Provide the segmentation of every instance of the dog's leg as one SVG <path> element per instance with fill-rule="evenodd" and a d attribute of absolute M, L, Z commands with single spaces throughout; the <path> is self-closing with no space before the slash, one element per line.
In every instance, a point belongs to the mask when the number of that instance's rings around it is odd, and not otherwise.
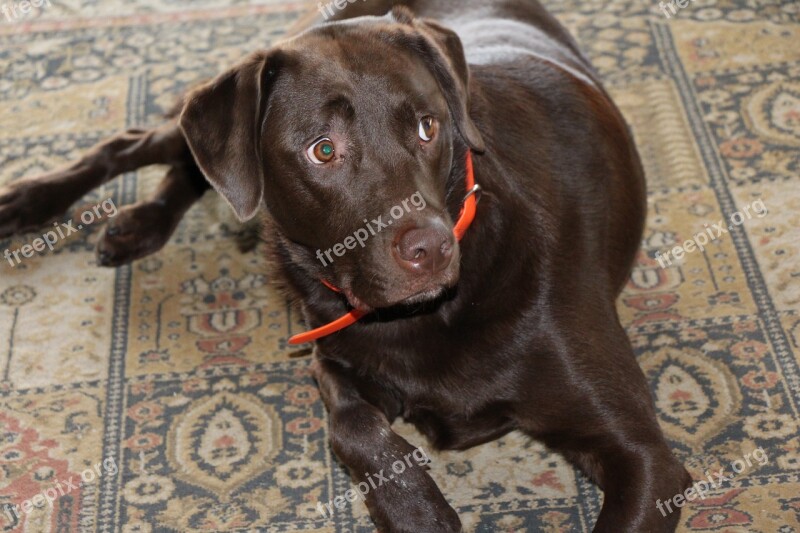
<path fill-rule="evenodd" d="M 444 533 L 461 531 L 461 524 L 457 514 L 447 502 L 439 489 L 426 471 L 414 458 L 415 449 L 405 439 L 394 433 L 384 412 L 364 399 L 358 391 L 358 387 L 343 367 L 329 360 L 318 360 L 315 364 L 315 373 L 323 399 L 330 413 L 331 444 L 335 454 L 350 470 L 360 493 L 365 496 L 368 509 L 379 530 L 394 533 Z"/>
<path fill-rule="evenodd" d="M 622 532 L 651 533 L 674 533 L 680 519 L 681 509 L 672 503 L 675 496 L 684 494 L 691 482 L 691 478 L 682 465 L 673 456 L 665 442 L 656 440 L 655 434 L 652 439 L 642 439 L 643 434 L 617 435 L 596 440 L 592 450 L 566 452 L 565 456 L 576 464 L 604 490 L 604 500 L 601 512 L 593 531 L 597 533 L 618 533 Z M 681 506 L 686 502 L 681 497 Z"/>
<path fill-rule="evenodd" d="M 211 186 L 194 163 L 173 166 L 169 171 L 152 197 L 145 201 L 121 209 L 117 216 L 111 220 L 97 246 L 98 265 L 106 266 L 119 266 L 157 252 L 166 244 L 186 212 Z"/>
<path fill-rule="evenodd" d="M 553 449 L 562 453 L 597 483 L 604 492 L 603 507 L 594 529 L 595 533 L 665 533 L 675 531 L 680 517 L 680 509 L 672 505 L 672 512 L 660 510 L 659 503 L 670 501 L 689 486 L 691 479 L 684 467 L 673 455 L 659 427 L 647 382 L 636 361 L 625 332 L 615 318 L 562 329 L 566 331 L 579 331 L 580 335 L 552 338 L 556 355 L 543 356 L 544 365 L 536 370 L 542 383 L 559 383 L 558 391 L 570 391 L 553 400 L 552 389 L 531 392 L 521 405 L 519 425 L 534 437 L 542 440 Z M 616 317 L 612 308 L 607 316 Z M 548 410 L 542 411 L 541 405 L 548 405 Z"/>
<path fill-rule="evenodd" d="M 21 179 L 0 188 L 0 238 L 36 229 L 64 214 L 72 204 L 93 189 L 109 181 L 120 174 L 153 164 L 180 164 L 191 160 L 191 154 L 176 123 L 173 121 L 152 130 L 128 130 L 98 144 L 76 163 L 66 168 L 39 176 Z"/>

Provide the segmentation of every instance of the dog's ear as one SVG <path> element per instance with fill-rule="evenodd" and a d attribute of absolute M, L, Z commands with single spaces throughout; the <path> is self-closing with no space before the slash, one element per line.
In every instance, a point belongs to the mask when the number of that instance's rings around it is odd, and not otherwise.
<path fill-rule="evenodd" d="M 268 87 L 277 67 L 275 54 L 265 51 L 259 51 L 250 55 L 241 62 L 215 79 L 192 92 L 188 97 L 179 119 L 179 125 L 198 166 L 212 185 L 230 205 L 239 219 L 245 221 L 253 218 L 260 208 L 264 193 L 264 178 L 260 140 Z"/>
<path fill-rule="evenodd" d="M 422 35 L 422 42 L 414 43 L 414 48 L 420 53 L 435 77 L 445 96 L 460 133 L 471 148 L 479 153 L 485 151 L 485 144 L 481 134 L 469 114 L 470 107 L 469 80 L 470 75 L 461 40 L 455 32 L 431 20 L 425 19 L 416 19 L 408 8 L 400 7 L 392 10 L 389 15 L 395 22 L 412 26 Z"/>

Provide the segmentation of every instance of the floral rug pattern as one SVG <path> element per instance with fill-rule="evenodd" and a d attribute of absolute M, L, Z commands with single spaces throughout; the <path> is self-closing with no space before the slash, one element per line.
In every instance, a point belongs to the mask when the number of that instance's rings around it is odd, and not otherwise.
<path fill-rule="evenodd" d="M 14 266 L 0 263 L 0 532 L 24 532 L 375 531 L 360 501 L 323 518 L 317 506 L 347 492 L 351 481 L 327 444 L 327 415 L 309 373 L 309 357 L 297 357 L 285 341 L 301 328 L 296 313 L 276 290 L 259 254 L 238 252 L 235 226 L 221 201 L 210 194 L 188 214 L 164 252 L 115 271 L 96 267 L 92 250 L 101 225 L 88 226 L 47 253 Z M 652 387 L 663 428 L 676 453 L 698 481 L 723 468 L 727 479 L 684 508 L 679 531 L 800 533 L 800 61 L 800 5 L 794 0 L 696 0 L 667 19 L 655 0 L 550 0 L 547 4 L 577 38 L 602 75 L 634 131 L 648 173 L 650 217 L 637 267 L 619 302 L 621 316 Z M 315 3 L 272 0 L 62 0 L 0 23 L 0 183 L 48 170 L 72 160 L 99 139 L 123 128 L 156 123 L 181 91 L 275 40 Z M 518 433 L 465 452 L 434 453 L 414 429 L 399 422 L 396 429 L 429 453 L 433 475 L 471 532 L 589 532 L 601 506 L 602 494 L 562 458 Z M 121 207 L 152 192 L 165 169 L 150 168 L 126 175 L 84 198 L 70 216 L 110 198 Z M 657 258 L 721 221 L 718 238 L 662 266 Z M 0 241 L 0 251 L 19 248 L 37 235 Z M 762 215 L 744 217 L 746 207 L 765 206 Z"/>

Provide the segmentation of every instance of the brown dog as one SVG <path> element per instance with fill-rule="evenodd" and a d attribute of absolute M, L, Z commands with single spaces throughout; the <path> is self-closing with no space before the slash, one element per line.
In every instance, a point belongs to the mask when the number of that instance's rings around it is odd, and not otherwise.
<path fill-rule="evenodd" d="M 161 249 L 184 214 L 211 184 L 243 220 L 262 215 L 279 269 L 288 285 L 302 301 L 307 324 L 319 328 L 352 309 L 345 322 L 358 322 L 316 342 L 317 378 L 331 417 L 332 448 L 357 481 L 383 470 L 415 448 L 391 430 L 397 416 L 413 422 L 439 448 L 465 449 L 519 429 L 563 453 L 601 486 L 606 496 L 594 531 L 674 531 L 680 514 L 661 515 L 655 504 L 683 491 L 691 479 L 671 453 L 658 426 L 648 387 L 617 316 L 614 300 L 627 279 L 641 237 L 645 212 L 645 185 L 639 159 L 624 120 L 565 30 L 535 0 L 437 0 L 403 2 L 422 18 L 388 0 L 349 3 L 334 19 L 252 56 L 188 96 L 180 116 L 151 131 L 132 130 L 104 142 L 71 168 L 11 184 L 0 192 L 0 237 L 34 228 L 63 213 L 86 192 L 121 173 L 157 163 L 172 167 L 153 199 L 124 209 L 109 225 L 98 247 L 100 264 L 117 266 Z M 460 531 L 460 520 L 424 469 L 414 465 L 402 477 L 368 493 L 366 502 L 377 525 L 384 530 L 420 533 Z M 478 198 L 469 195 L 469 158 L 474 159 L 474 178 L 484 191 L 473 223 L 455 238 L 454 227 Z"/>

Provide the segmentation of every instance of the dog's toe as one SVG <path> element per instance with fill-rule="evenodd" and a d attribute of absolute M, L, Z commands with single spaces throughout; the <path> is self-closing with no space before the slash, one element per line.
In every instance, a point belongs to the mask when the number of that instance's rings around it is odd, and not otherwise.
<path fill-rule="evenodd" d="M 112 223 L 107 227 L 106 232 L 107 237 L 114 237 L 126 234 L 123 226 L 119 224 Z"/>
<path fill-rule="evenodd" d="M 170 213 L 164 206 L 153 203 L 142 203 L 121 209 L 117 216 L 108 224 L 98 242 L 96 255 L 98 265 L 106 267 L 117 267 L 147 256 L 160 250 L 167 242 L 174 228 Z"/>
<path fill-rule="evenodd" d="M 117 267 L 131 262 L 145 255 L 146 248 L 146 244 L 145 240 L 136 239 L 136 235 L 124 231 L 119 225 L 110 225 L 106 229 L 97 244 L 96 253 L 97 262 L 99 266 L 108 267 Z"/>
<path fill-rule="evenodd" d="M 111 236 L 107 230 L 98 243 L 96 250 L 97 265 L 105 267 L 118 267 L 132 262 L 151 253 L 148 244 L 145 240 L 138 240 L 135 236 L 115 234 Z"/>

